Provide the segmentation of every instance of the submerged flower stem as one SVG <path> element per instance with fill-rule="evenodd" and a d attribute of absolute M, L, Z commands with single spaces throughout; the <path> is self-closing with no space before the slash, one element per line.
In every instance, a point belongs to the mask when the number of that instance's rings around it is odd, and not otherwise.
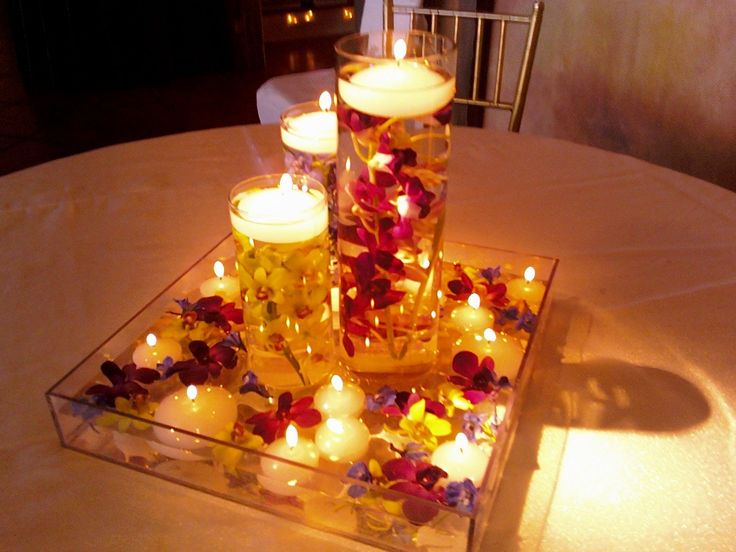
<path fill-rule="evenodd" d="M 435 231 L 432 244 L 432 256 L 430 259 L 430 270 L 427 276 L 422 282 L 417 293 L 413 310 L 411 315 L 410 330 L 397 359 L 403 359 L 407 352 L 416 331 L 417 318 L 420 306 L 425 293 L 427 284 L 430 280 L 435 267 L 437 258 L 439 254 L 439 246 L 443 233 L 445 218 L 444 210 L 439 218 L 435 227 Z"/>
<path fill-rule="evenodd" d="M 370 155 L 366 156 L 362 154 L 362 148 L 357 139 L 356 133 L 351 133 L 351 137 L 353 142 L 354 150 L 357 156 L 366 164 L 367 164 L 371 156 Z"/>
<path fill-rule="evenodd" d="M 387 333 L 387 337 L 389 352 L 392 358 L 397 359 L 397 355 L 394 340 L 394 331 L 392 317 L 392 311 L 391 306 L 387 307 L 386 323 Z"/>
<path fill-rule="evenodd" d="M 285 343 L 282 351 L 287 360 L 291 364 L 303 385 L 308 385 L 301 371 L 299 362 L 294 355 L 289 346 Z"/>

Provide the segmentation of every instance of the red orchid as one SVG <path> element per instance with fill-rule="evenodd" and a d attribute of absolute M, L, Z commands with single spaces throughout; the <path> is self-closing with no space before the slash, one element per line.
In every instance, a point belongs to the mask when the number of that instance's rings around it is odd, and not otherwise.
<path fill-rule="evenodd" d="M 405 193 L 413 204 L 419 207 L 420 211 L 418 217 L 421 219 L 426 217 L 429 213 L 431 209 L 431 204 L 437 195 L 425 189 L 420 179 L 415 176 L 407 176 L 401 172 L 399 179 Z"/>
<path fill-rule="evenodd" d="M 481 362 L 475 353 L 468 351 L 460 351 L 454 356 L 452 366 L 457 375 L 448 376 L 449 381 L 464 388 L 464 395 L 471 403 L 476 404 L 482 401 L 488 396 L 497 394 L 500 389 L 510 387 L 510 382 L 506 376 L 498 377 L 494 370 L 494 360 L 490 357 L 484 357 Z"/>
<path fill-rule="evenodd" d="M 446 412 L 445 406 L 439 402 L 423 397 L 416 393 L 405 391 L 396 392 L 393 403 L 384 407 L 380 410 L 385 414 L 390 415 L 407 415 L 412 405 L 423 399 L 425 400 L 425 411 L 433 414 L 441 418 L 445 416 Z"/>
<path fill-rule="evenodd" d="M 350 182 L 347 189 L 357 205 L 367 212 L 384 212 L 393 209 L 393 205 L 387 200 L 387 193 L 385 188 L 372 183 L 368 179 L 367 174 L 361 174 L 358 178 Z"/>
<path fill-rule="evenodd" d="M 379 125 L 383 123 L 388 119 L 385 118 L 372 116 L 354 109 L 348 108 L 343 105 L 337 105 L 337 116 L 339 123 L 344 125 L 354 132 L 359 132 Z"/>
<path fill-rule="evenodd" d="M 148 368 L 138 368 L 133 363 L 125 365 L 121 368 L 115 363 L 111 361 L 104 361 L 100 368 L 112 385 L 96 384 L 86 389 L 85 394 L 95 396 L 96 401 L 111 407 L 115 407 L 115 399 L 119 397 L 128 399 L 136 395 L 147 395 L 148 391 L 139 383 L 148 384 L 160 379 L 160 374 L 156 370 Z"/>
<path fill-rule="evenodd" d="M 234 302 L 226 303 L 223 304 L 223 298 L 219 296 L 201 297 L 196 303 L 190 303 L 187 299 L 175 300 L 178 305 L 183 309 L 180 315 L 184 320 L 185 325 L 193 326 L 194 322 L 201 321 L 218 326 L 228 334 L 231 329 L 231 322 L 238 324 L 243 324 L 243 313 L 242 309 L 236 307 Z"/>
<path fill-rule="evenodd" d="M 484 283 L 486 290 L 486 298 L 491 304 L 497 307 L 503 307 L 509 303 L 509 299 L 506 297 L 507 289 L 506 285 L 502 283 L 493 284 L 489 283 Z"/>
<path fill-rule="evenodd" d="M 432 116 L 439 124 L 444 125 L 448 124 L 450 122 L 452 113 L 452 101 L 444 107 L 433 114 Z"/>
<path fill-rule="evenodd" d="M 448 475 L 445 471 L 438 467 L 421 461 L 412 460 L 406 457 L 390 460 L 382 466 L 382 471 L 388 480 L 397 482 L 390 485 L 390 489 L 416 497 L 423 500 L 406 499 L 401 506 L 404 514 L 412 523 L 421 524 L 431 521 L 437 514 L 439 510 L 430 502 L 443 503 L 444 493 L 441 488 L 434 488 L 437 482 Z"/>
<path fill-rule="evenodd" d="M 395 148 L 390 151 L 394 158 L 387 165 L 394 175 L 398 174 L 403 166 L 416 166 L 417 162 L 417 155 L 416 151 L 410 148 L 399 149 Z"/>
<path fill-rule="evenodd" d="M 292 422 L 304 428 L 312 427 L 321 422 L 321 415 L 319 411 L 310 407 L 313 403 L 313 397 L 304 397 L 294 402 L 291 392 L 285 392 L 278 397 L 278 407 L 275 411 L 271 411 L 255 414 L 246 420 L 246 424 L 254 424 L 253 433 L 262 437 L 265 443 L 270 443 L 284 435 L 288 426 Z"/>
<path fill-rule="evenodd" d="M 181 382 L 185 385 L 205 383 L 209 377 L 216 378 L 220 375 L 222 368 L 231 369 L 237 365 L 237 351 L 223 341 L 216 344 L 212 347 L 208 347 L 204 341 L 195 340 L 188 345 L 193 358 L 188 360 L 176 362 L 164 372 L 166 378 L 178 373 Z"/>
<path fill-rule="evenodd" d="M 471 279 L 463 270 L 456 267 L 456 270 L 459 274 L 459 279 L 455 279 L 448 282 L 447 287 L 453 293 L 448 293 L 446 297 L 459 301 L 467 300 L 474 291 L 474 285 Z"/>

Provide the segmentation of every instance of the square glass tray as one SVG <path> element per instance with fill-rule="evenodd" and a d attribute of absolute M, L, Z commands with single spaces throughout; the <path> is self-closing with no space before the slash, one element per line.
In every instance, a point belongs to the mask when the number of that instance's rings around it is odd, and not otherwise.
<path fill-rule="evenodd" d="M 124 411 L 95 402 L 85 391 L 95 384 L 110 384 L 100 371 L 102 362 L 113 360 L 119 367 L 131 363 L 132 353 L 150 331 L 156 331 L 179 310 L 172 299 L 186 298 L 193 302 L 200 296 L 199 285 L 212 276 L 213 261 L 223 260 L 228 274 L 234 273 L 233 244 L 228 235 L 178 279 L 149 302 L 138 313 L 52 387 L 46 396 L 62 446 L 182 485 L 284 517 L 300 523 L 389 550 L 415 550 L 434 545 L 446 550 L 479 550 L 485 529 L 493 522 L 491 514 L 508 453 L 514 437 L 520 409 L 549 312 L 550 292 L 558 259 L 449 242 L 445 243 L 443 291 L 450 293 L 445 279 L 460 267 L 501 267 L 501 282 L 520 277 L 527 265 L 536 268 L 536 279 L 545 285 L 532 330 L 516 331 L 507 323 L 502 329 L 518 336 L 523 351 L 518 371 L 510 389 L 502 390 L 493 403 L 492 436 L 482 443 L 490 459 L 471 505 L 455 507 L 388 488 L 385 479 L 368 482 L 348 477 L 349 464 L 336 464 L 323 459 L 313 468 L 269 455 L 263 446 L 248 449 L 248 442 L 229 440 L 225 434 L 205 435 L 157 422 L 135 410 Z M 394 388 L 415 391 L 424 397 L 437 398 L 437 390 L 452 374 L 451 340 L 441 338 L 438 364 L 428 368 L 427 378 L 391 381 Z M 247 365 L 244 352 L 241 360 L 222 383 L 248 414 L 276 407 L 255 393 L 238 394 Z M 264 467 L 274 463 L 301 473 L 289 496 L 271 492 L 261 484 Z M 396 427 L 398 417 L 365 410 L 362 417 L 374 436 Z M 150 400 L 158 402 L 167 395 L 186 391 L 175 376 L 150 385 Z M 158 440 L 162 430 L 184 442 L 198 442 L 195 452 L 173 453 Z M 449 418 L 453 427 L 452 436 L 461 431 L 464 413 L 459 409 Z M 378 453 L 372 445 L 367 457 L 398 455 L 386 442 Z M 407 518 L 407 505 L 411 511 L 431 512 L 420 520 Z M 377 384 L 357 381 L 371 397 L 377 390 Z M 314 438 L 314 429 L 299 429 L 300 438 Z M 442 321 L 448 320 L 451 300 L 447 299 Z M 317 385 L 301 393 L 312 395 Z M 464 301 L 456 301 L 453 307 L 464 306 Z M 440 437 L 441 443 L 452 437 Z"/>

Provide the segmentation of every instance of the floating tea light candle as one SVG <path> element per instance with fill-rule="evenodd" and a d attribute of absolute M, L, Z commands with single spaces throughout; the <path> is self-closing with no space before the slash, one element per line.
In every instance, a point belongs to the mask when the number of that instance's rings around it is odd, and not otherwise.
<path fill-rule="evenodd" d="M 226 276 L 224 264 L 218 260 L 213 264 L 213 271 L 216 276 L 205 281 L 200 285 L 200 292 L 203 297 L 214 296 L 221 296 L 225 301 L 230 302 L 235 301 L 239 295 L 240 291 L 238 280 L 231 276 Z"/>
<path fill-rule="evenodd" d="M 534 267 L 530 266 L 525 269 L 523 278 L 516 278 L 507 283 L 507 296 L 512 299 L 518 301 L 524 300 L 534 312 L 537 312 L 544 296 L 545 285 L 535 279 L 536 273 Z"/>
<path fill-rule="evenodd" d="M 371 65 L 349 76 L 340 76 L 338 83 L 339 92 L 343 101 L 353 108 L 370 115 L 385 117 L 397 117 L 410 118 L 435 113 L 452 101 L 455 90 L 455 78 L 442 74 L 423 63 L 404 59 L 408 50 L 405 40 L 399 39 L 394 43 L 393 50 L 394 61 L 389 60 Z"/>
<path fill-rule="evenodd" d="M 141 367 L 155 368 L 160 363 L 167 357 L 171 357 L 174 362 L 180 360 L 182 355 L 182 349 L 178 342 L 172 339 L 166 338 L 157 338 L 155 334 L 149 333 L 146 337 L 145 342 L 137 346 L 133 353 L 132 359 L 136 366 Z"/>
<path fill-rule="evenodd" d="M 488 461 L 488 457 L 477 445 L 469 442 L 465 434 L 458 433 L 454 441 L 445 442 L 434 451 L 431 457 L 431 464 L 439 467 L 448 473 L 448 481 L 462 481 L 467 478 L 471 480 L 476 487 L 480 485 L 483 479 Z"/>
<path fill-rule="evenodd" d="M 164 398 L 156 410 L 154 417 L 155 422 L 191 432 L 212 437 L 237 419 L 237 404 L 235 398 L 225 389 L 218 387 L 189 385 L 184 393 L 180 390 Z M 151 446 L 166 456 L 184 459 L 200 459 L 192 456 L 191 450 L 208 447 L 209 442 L 165 427 L 154 426 L 152 430 L 160 443 L 150 442 Z"/>
<path fill-rule="evenodd" d="M 317 111 L 314 102 L 310 102 L 293 106 L 282 115 L 281 128 L 281 135 L 282 143 L 289 149 L 311 154 L 323 155 L 327 154 L 335 155 L 337 150 L 337 119 L 335 111 L 331 110 L 332 99 L 329 91 L 324 91 L 320 96 Z"/>
<path fill-rule="evenodd" d="M 321 456 L 333 462 L 352 462 L 361 458 L 367 453 L 370 439 L 370 432 L 364 423 L 356 418 L 347 417 L 343 418 L 329 418 L 318 427 L 315 436 L 315 442 Z"/>
<path fill-rule="evenodd" d="M 468 332 L 482 333 L 485 328 L 493 325 L 494 319 L 493 314 L 487 309 L 481 307 L 481 301 L 480 296 L 476 293 L 472 293 L 468 298 L 467 305 L 457 307 L 452 312 L 450 316 L 454 326 L 461 330 Z"/>
<path fill-rule="evenodd" d="M 284 496 L 294 496 L 299 493 L 299 486 L 311 480 L 312 474 L 309 470 L 271 458 L 263 457 L 261 461 L 262 475 L 257 476 L 259 482 L 267 490 L 273 493 Z M 286 430 L 285 437 L 277 440 L 270 444 L 265 450 L 267 454 L 311 467 L 317 467 L 319 460 L 319 453 L 314 443 L 310 440 L 299 436 L 296 427 L 290 423 Z"/>
<path fill-rule="evenodd" d="M 316 393 L 314 399 L 315 407 L 326 417 L 348 417 L 360 415 L 364 408 L 365 394 L 359 386 L 349 383 L 345 383 L 339 375 L 333 375 L 330 383 L 321 387 Z"/>

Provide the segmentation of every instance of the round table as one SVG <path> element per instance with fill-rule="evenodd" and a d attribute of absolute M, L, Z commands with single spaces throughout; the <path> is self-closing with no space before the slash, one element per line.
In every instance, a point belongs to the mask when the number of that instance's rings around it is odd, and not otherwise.
<path fill-rule="evenodd" d="M 736 507 L 735 457 L 736 351 L 732 313 L 736 312 L 736 195 L 700 180 L 627 157 L 556 140 L 458 127 L 453 132 L 447 239 L 560 257 L 551 316 L 505 476 L 494 521 L 484 540 L 496 550 L 538 550 L 731 549 Z M 219 499 L 60 448 L 42 393 L 229 231 L 226 194 L 238 179 L 279 170 L 282 160 L 276 126 L 245 126 L 202 131 L 119 145 L 51 162 L 0 178 L 0 253 L 3 363 L 0 373 L 2 424 L 2 549 L 155 549 L 336 550 L 361 546 Z"/>

